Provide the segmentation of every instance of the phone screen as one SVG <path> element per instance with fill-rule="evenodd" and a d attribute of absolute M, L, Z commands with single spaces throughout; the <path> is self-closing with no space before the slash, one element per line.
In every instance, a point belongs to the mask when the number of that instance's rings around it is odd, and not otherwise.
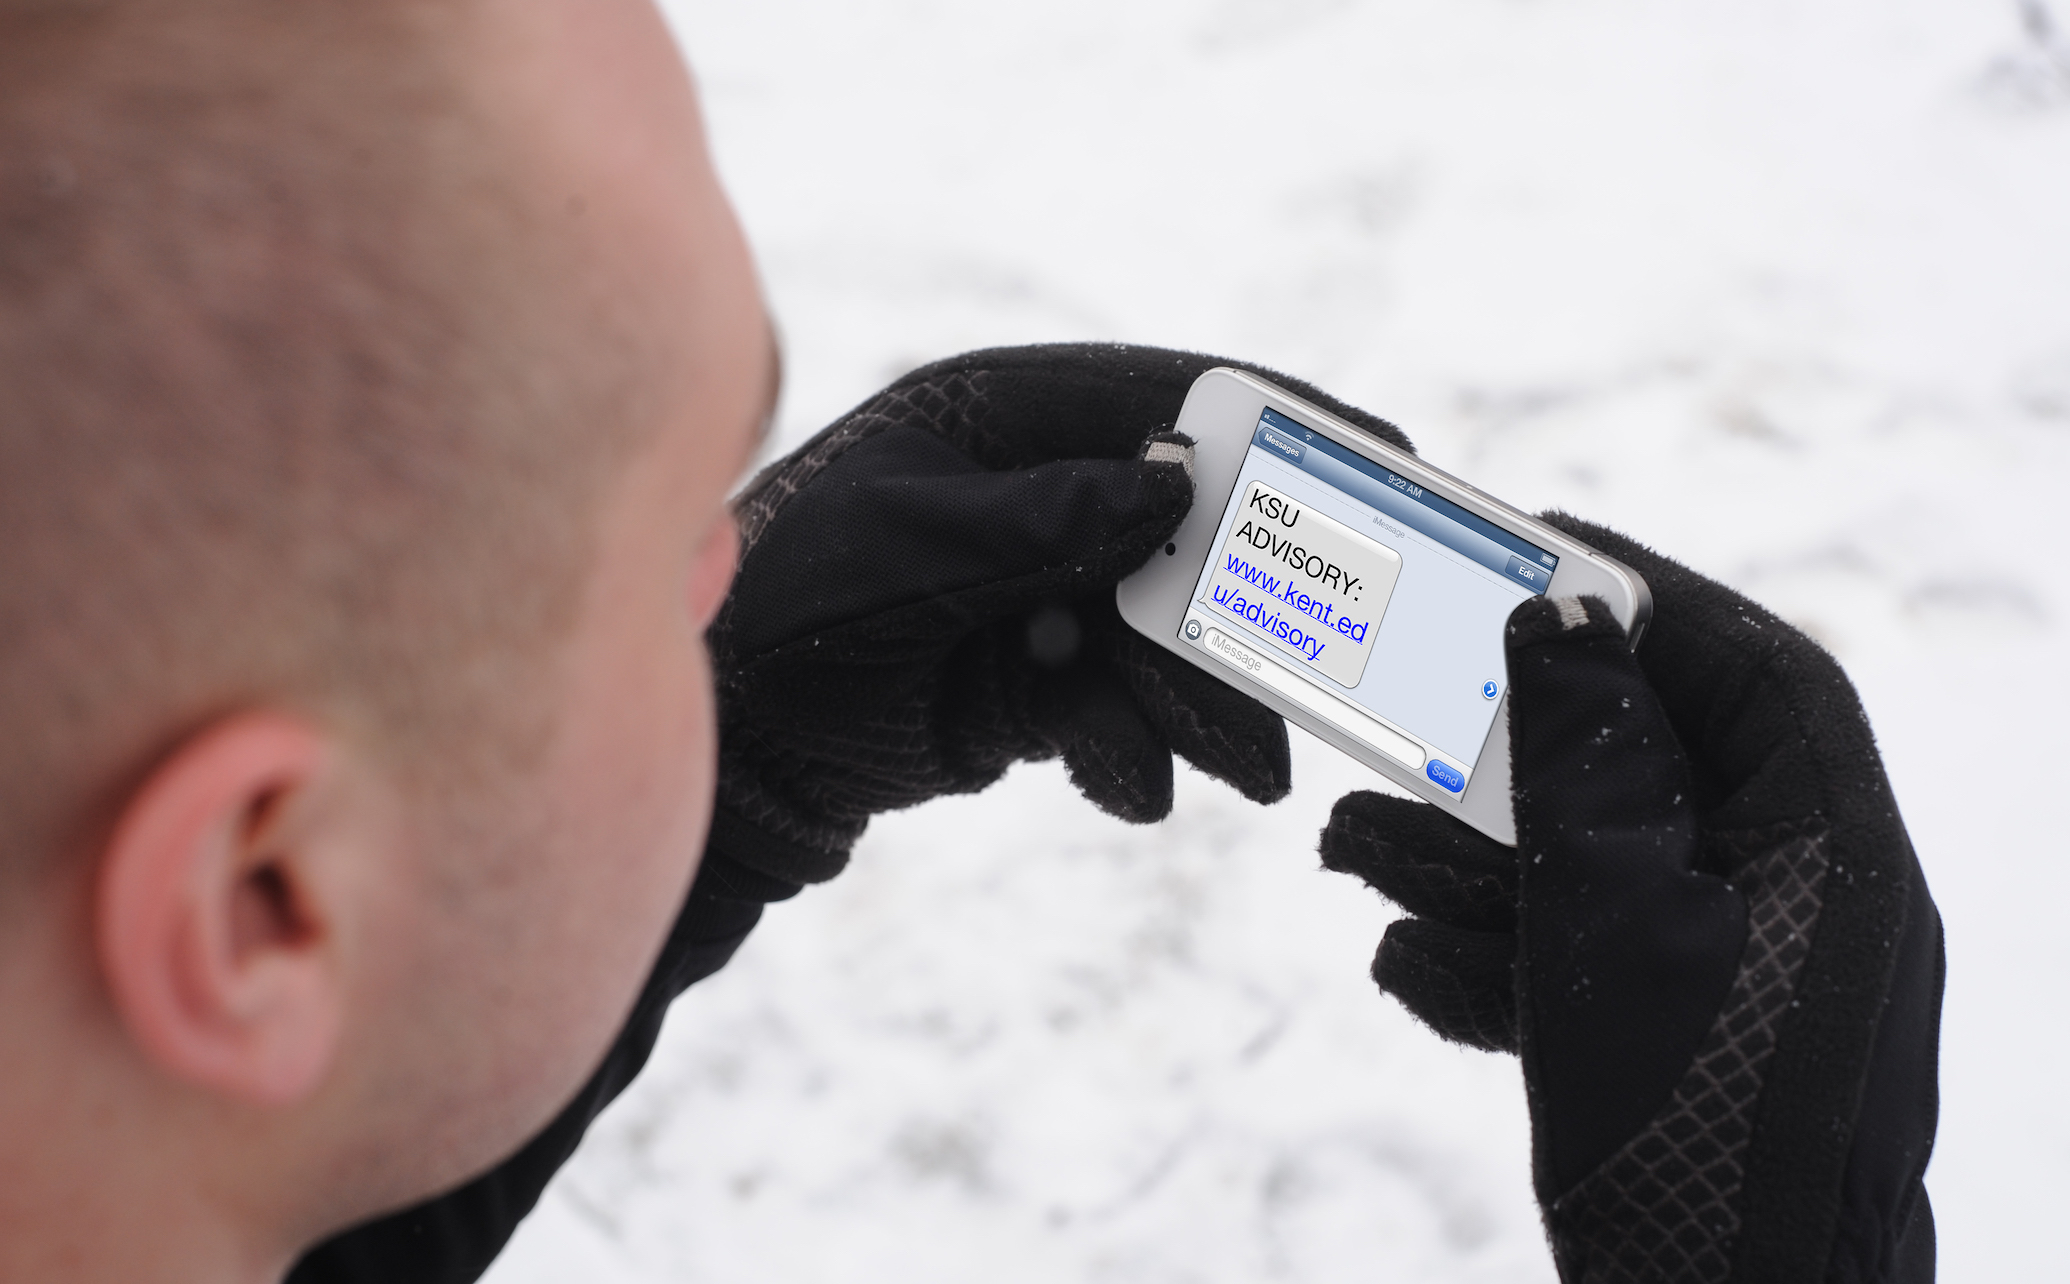
<path fill-rule="evenodd" d="M 1471 778 L 1506 684 L 1503 626 L 1518 601 L 1544 592 L 1559 561 L 1555 555 L 1267 407 L 1258 422 L 1180 634 L 1186 642 L 1255 675 L 1268 663 L 1302 680 L 1293 686 L 1271 673 L 1272 683 L 1457 795 Z"/>

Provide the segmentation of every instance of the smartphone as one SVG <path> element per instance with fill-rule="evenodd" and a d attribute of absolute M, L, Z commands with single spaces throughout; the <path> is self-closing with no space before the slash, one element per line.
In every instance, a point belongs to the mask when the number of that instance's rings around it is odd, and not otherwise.
<path fill-rule="evenodd" d="M 1651 612 L 1650 593 L 1636 571 L 1250 373 L 1224 367 L 1207 371 L 1193 384 L 1175 427 L 1196 441 L 1195 505 L 1167 548 L 1116 588 L 1119 611 L 1130 626 L 1409 790 L 1506 845 L 1516 841 L 1511 799 L 1504 626 L 1515 605 L 1532 595 L 1595 596 L 1607 601 L 1636 647 Z"/>

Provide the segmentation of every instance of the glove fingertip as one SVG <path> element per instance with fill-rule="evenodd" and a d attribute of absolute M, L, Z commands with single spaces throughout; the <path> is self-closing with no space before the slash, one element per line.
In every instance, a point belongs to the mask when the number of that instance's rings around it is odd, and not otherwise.
<path fill-rule="evenodd" d="M 1195 477 L 1196 442 L 1190 437 L 1180 432 L 1160 432 L 1148 436 L 1138 453 L 1138 459 L 1150 464 L 1178 465 L 1190 483 Z"/>
<path fill-rule="evenodd" d="M 1322 834 L 1322 846 L 1326 856 L 1333 851 L 1344 852 L 1371 844 L 1377 836 L 1397 826 L 1409 809 L 1423 806 L 1415 802 L 1370 790 L 1356 790 L 1342 796 L 1334 803 Z"/>
<path fill-rule="evenodd" d="M 1071 781 L 1080 793 L 1100 809 L 1130 824 L 1150 824 L 1167 818 L 1174 803 L 1173 764 L 1168 748 L 1145 741 L 1119 741 L 1087 737 L 1066 746 L 1062 756 Z"/>
<path fill-rule="evenodd" d="M 1169 815 L 1173 804 L 1173 767 L 1170 747 L 1143 715 L 1122 685 L 1109 674 L 1068 670 L 1047 682 L 1038 700 L 1037 718 L 1049 743 L 1059 750 L 1073 784 L 1083 796 L 1108 813 L 1130 823 L 1152 823 Z"/>
<path fill-rule="evenodd" d="M 1255 717 L 1224 717 L 1186 744 L 1181 754 L 1197 769 L 1237 790 L 1246 800 L 1263 805 L 1276 804 L 1291 793 L 1291 751 L 1284 720 L 1260 706 Z"/>
<path fill-rule="evenodd" d="M 1541 595 L 1525 599 L 1511 613 L 1506 630 L 1506 646 L 1512 651 L 1555 640 L 1576 642 L 1605 636 L 1623 639 L 1627 633 L 1604 599 L 1593 596 L 1555 598 Z"/>
<path fill-rule="evenodd" d="M 1284 720 L 1263 705 L 1132 636 L 1124 636 L 1116 661 L 1142 713 L 1164 736 L 1175 753 L 1202 772 L 1229 785 L 1248 800 L 1268 805 L 1284 799 L 1292 787 L 1291 750 Z"/>
<path fill-rule="evenodd" d="M 1375 891 L 1423 919 L 1478 933 L 1514 931 L 1520 871 L 1514 850 L 1492 841 L 1425 803 L 1362 791 L 1339 800 L 1319 844 L 1324 869 L 1357 876 Z"/>
<path fill-rule="evenodd" d="M 1248 800 L 1263 805 L 1278 803 L 1289 795 L 1292 789 L 1290 748 L 1283 723 L 1267 732 L 1262 742 L 1254 743 L 1254 756 L 1259 768 L 1256 772 L 1240 778 L 1223 777 Z"/>
<path fill-rule="evenodd" d="M 1411 1014 L 1445 1040 L 1487 1051 L 1515 1053 L 1520 1042 L 1513 974 L 1516 940 L 1508 933 L 1468 932 L 1410 918 L 1390 925 L 1375 956 L 1371 975 L 1381 990 L 1394 996 Z"/>
<path fill-rule="evenodd" d="M 1370 869 L 1409 856 L 1499 870 L 1515 865 L 1515 850 L 1494 842 L 1427 802 L 1361 789 L 1345 795 L 1334 804 L 1318 845 L 1326 868 L 1336 872 L 1364 874 Z"/>

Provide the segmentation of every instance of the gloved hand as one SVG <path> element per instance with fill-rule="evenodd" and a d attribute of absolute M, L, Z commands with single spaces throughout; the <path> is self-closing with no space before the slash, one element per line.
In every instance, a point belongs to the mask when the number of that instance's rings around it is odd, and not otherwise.
<path fill-rule="evenodd" d="M 1592 599 L 1529 599 L 1511 615 L 1507 643 L 1518 848 L 1500 846 L 1424 803 L 1359 792 L 1339 801 L 1321 841 L 1325 866 L 1358 875 L 1413 915 L 1389 927 L 1372 968 L 1376 981 L 1446 1039 L 1521 1054 L 1533 1127 L 1534 1180 L 1563 1281 L 1779 1281 L 1931 1279 L 1933 1224 L 1921 1182 L 1937 1117 L 1936 1051 L 1943 963 L 1940 926 L 1856 696 L 1834 660 L 1801 633 L 1729 590 L 1606 530 L 1555 514 L 1550 521 L 1639 571 L 1654 592 L 1656 615 L 1636 655 L 1605 606 Z"/>
<path fill-rule="evenodd" d="M 1273 713 L 1135 637 L 1116 617 L 1111 585 L 1161 548 L 1191 503 L 1190 448 L 1168 432 L 1194 378 L 1223 361 L 1195 354 L 1117 345 L 1057 345 L 972 353 L 914 371 L 753 480 L 738 501 L 744 549 L 738 580 L 710 633 L 721 696 L 720 802 L 699 876 L 623 1031 L 579 1096 L 512 1157 L 459 1188 L 330 1239 L 297 1264 L 289 1284 L 464 1284 L 481 1276 L 599 1113 L 643 1067 L 674 997 L 724 965 L 770 904 L 838 871 L 871 813 L 986 786 L 1016 760 L 1062 752 L 1077 784 L 1098 804 L 1129 819 L 1154 819 L 1170 809 L 1172 750 L 1262 802 L 1283 796 L 1290 780 L 1284 723 Z M 1282 376 L 1258 371 L 1405 449 L 1409 442 L 1392 426 Z"/>
<path fill-rule="evenodd" d="M 737 581 L 710 634 L 720 687 L 721 773 L 712 845 L 755 869 L 803 883 L 834 875 L 872 814 L 990 785 L 1013 762 L 1062 755 L 1076 786 L 1097 805 L 1129 821 L 1159 820 L 1171 808 L 1173 752 L 1260 802 L 1276 801 L 1290 787 L 1286 732 L 1279 716 L 1140 638 L 1119 620 L 1112 586 L 1162 549 L 1191 504 L 1192 444 L 1169 432 L 1192 382 L 1217 358 L 1108 343 L 974 351 L 904 376 L 754 480 L 737 501 L 744 544 Z M 1394 428 L 1295 384 L 1294 388 L 1406 447 Z"/>

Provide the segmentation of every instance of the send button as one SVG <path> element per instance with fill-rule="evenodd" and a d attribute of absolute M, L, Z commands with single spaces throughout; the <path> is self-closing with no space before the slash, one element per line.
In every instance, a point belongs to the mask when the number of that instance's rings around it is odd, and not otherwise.
<path fill-rule="evenodd" d="M 1426 773 L 1431 780 L 1453 793 L 1458 793 L 1464 788 L 1465 778 L 1458 770 L 1433 757 L 1426 765 Z"/>

